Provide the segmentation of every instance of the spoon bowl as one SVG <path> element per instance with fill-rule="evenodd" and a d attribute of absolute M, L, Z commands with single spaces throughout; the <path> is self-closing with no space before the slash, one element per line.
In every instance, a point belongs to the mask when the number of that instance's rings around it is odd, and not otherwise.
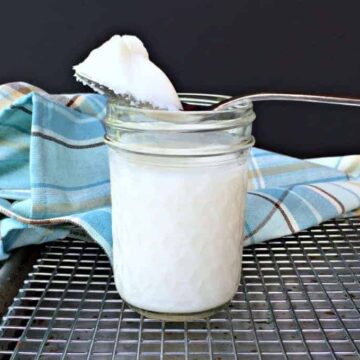
<path fill-rule="evenodd" d="M 158 109 L 148 102 L 139 101 L 135 97 L 131 95 L 126 93 L 122 94 L 117 94 L 110 88 L 92 79 L 88 76 L 77 71 L 75 71 L 75 78 L 84 85 L 89 86 L 93 90 L 98 93 L 106 96 L 118 102 L 119 105 L 139 108 L 150 109 Z"/>

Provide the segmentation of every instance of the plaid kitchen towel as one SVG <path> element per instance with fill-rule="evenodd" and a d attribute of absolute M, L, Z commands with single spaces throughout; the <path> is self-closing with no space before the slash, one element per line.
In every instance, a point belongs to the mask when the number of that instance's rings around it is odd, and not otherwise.
<path fill-rule="evenodd" d="M 0 86 L 0 211 L 4 216 L 0 224 L 0 259 L 6 258 L 12 249 L 29 244 L 45 242 L 64 237 L 71 231 L 70 223 L 79 226 L 101 245 L 111 260 L 112 257 L 111 214 L 107 149 L 103 142 L 104 131 L 101 122 L 106 110 L 106 99 L 98 94 L 76 95 L 49 95 L 40 89 L 25 83 L 14 83 Z M 356 156 L 316 159 L 306 161 L 254 148 L 250 159 L 249 182 L 246 215 L 246 245 L 294 233 L 327 220 L 341 215 L 360 207 L 360 157 Z"/>

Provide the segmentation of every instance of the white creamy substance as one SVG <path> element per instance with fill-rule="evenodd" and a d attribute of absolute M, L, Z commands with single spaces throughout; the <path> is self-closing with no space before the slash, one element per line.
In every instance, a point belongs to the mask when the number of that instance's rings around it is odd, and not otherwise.
<path fill-rule="evenodd" d="M 199 166 L 181 165 L 176 166 L 158 158 L 154 163 L 152 157 L 128 153 L 110 148 L 110 158 L 113 230 L 114 271 L 116 287 L 124 300 L 134 306 L 151 311 L 170 313 L 188 313 L 205 311 L 224 304 L 232 298 L 240 281 L 244 217 L 247 177 L 246 158 L 237 158 L 222 164 L 216 164 L 216 159 L 208 164 Z"/>
<path fill-rule="evenodd" d="M 181 110 L 182 106 L 174 87 L 164 72 L 152 62 L 150 61 L 148 53 L 142 42 L 136 36 L 124 35 L 115 35 L 99 47 L 93 50 L 83 62 L 73 67 L 75 72 L 88 78 L 111 89 L 117 94 L 121 95 L 126 94 L 133 96 L 138 102 L 147 102 L 158 108 L 168 110 Z"/>

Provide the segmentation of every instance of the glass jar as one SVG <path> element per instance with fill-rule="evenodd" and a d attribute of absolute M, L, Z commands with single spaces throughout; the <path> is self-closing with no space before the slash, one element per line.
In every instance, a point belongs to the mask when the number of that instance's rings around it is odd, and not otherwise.
<path fill-rule="evenodd" d="M 121 106 L 110 99 L 105 120 L 106 132 L 105 138 L 109 148 L 111 184 L 113 248 L 113 262 L 116 287 L 124 301 L 136 311 L 148 317 L 164 320 L 181 321 L 207 317 L 226 305 L 233 297 L 239 284 L 241 270 L 244 217 L 247 183 L 247 160 L 249 151 L 255 141 L 250 132 L 255 115 L 250 102 L 244 102 L 234 109 L 222 111 L 170 111 L 143 109 Z M 220 101 L 226 97 L 211 95 L 184 94 L 181 99 L 189 103 L 207 106 Z"/>

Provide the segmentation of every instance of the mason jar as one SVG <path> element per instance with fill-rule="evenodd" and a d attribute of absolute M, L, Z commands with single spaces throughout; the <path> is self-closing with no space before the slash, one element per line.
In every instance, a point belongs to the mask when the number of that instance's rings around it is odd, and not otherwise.
<path fill-rule="evenodd" d="M 148 317 L 164 320 L 181 321 L 207 317 L 227 305 L 234 295 L 239 284 L 242 260 L 243 235 L 247 182 L 247 159 L 254 140 L 251 134 L 252 123 L 255 117 L 251 102 L 245 101 L 233 109 L 220 111 L 206 110 L 207 106 L 223 100 L 224 96 L 193 94 L 184 94 L 180 97 L 187 103 L 204 106 L 204 111 L 173 111 L 146 109 L 121 106 L 113 99 L 109 99 L 107 115 L 105 119 L 106 134 L 105 138 L 109 148 L 112 209 L 113 265 L 116 287 L 122 298 L 132 309 Z"/>

